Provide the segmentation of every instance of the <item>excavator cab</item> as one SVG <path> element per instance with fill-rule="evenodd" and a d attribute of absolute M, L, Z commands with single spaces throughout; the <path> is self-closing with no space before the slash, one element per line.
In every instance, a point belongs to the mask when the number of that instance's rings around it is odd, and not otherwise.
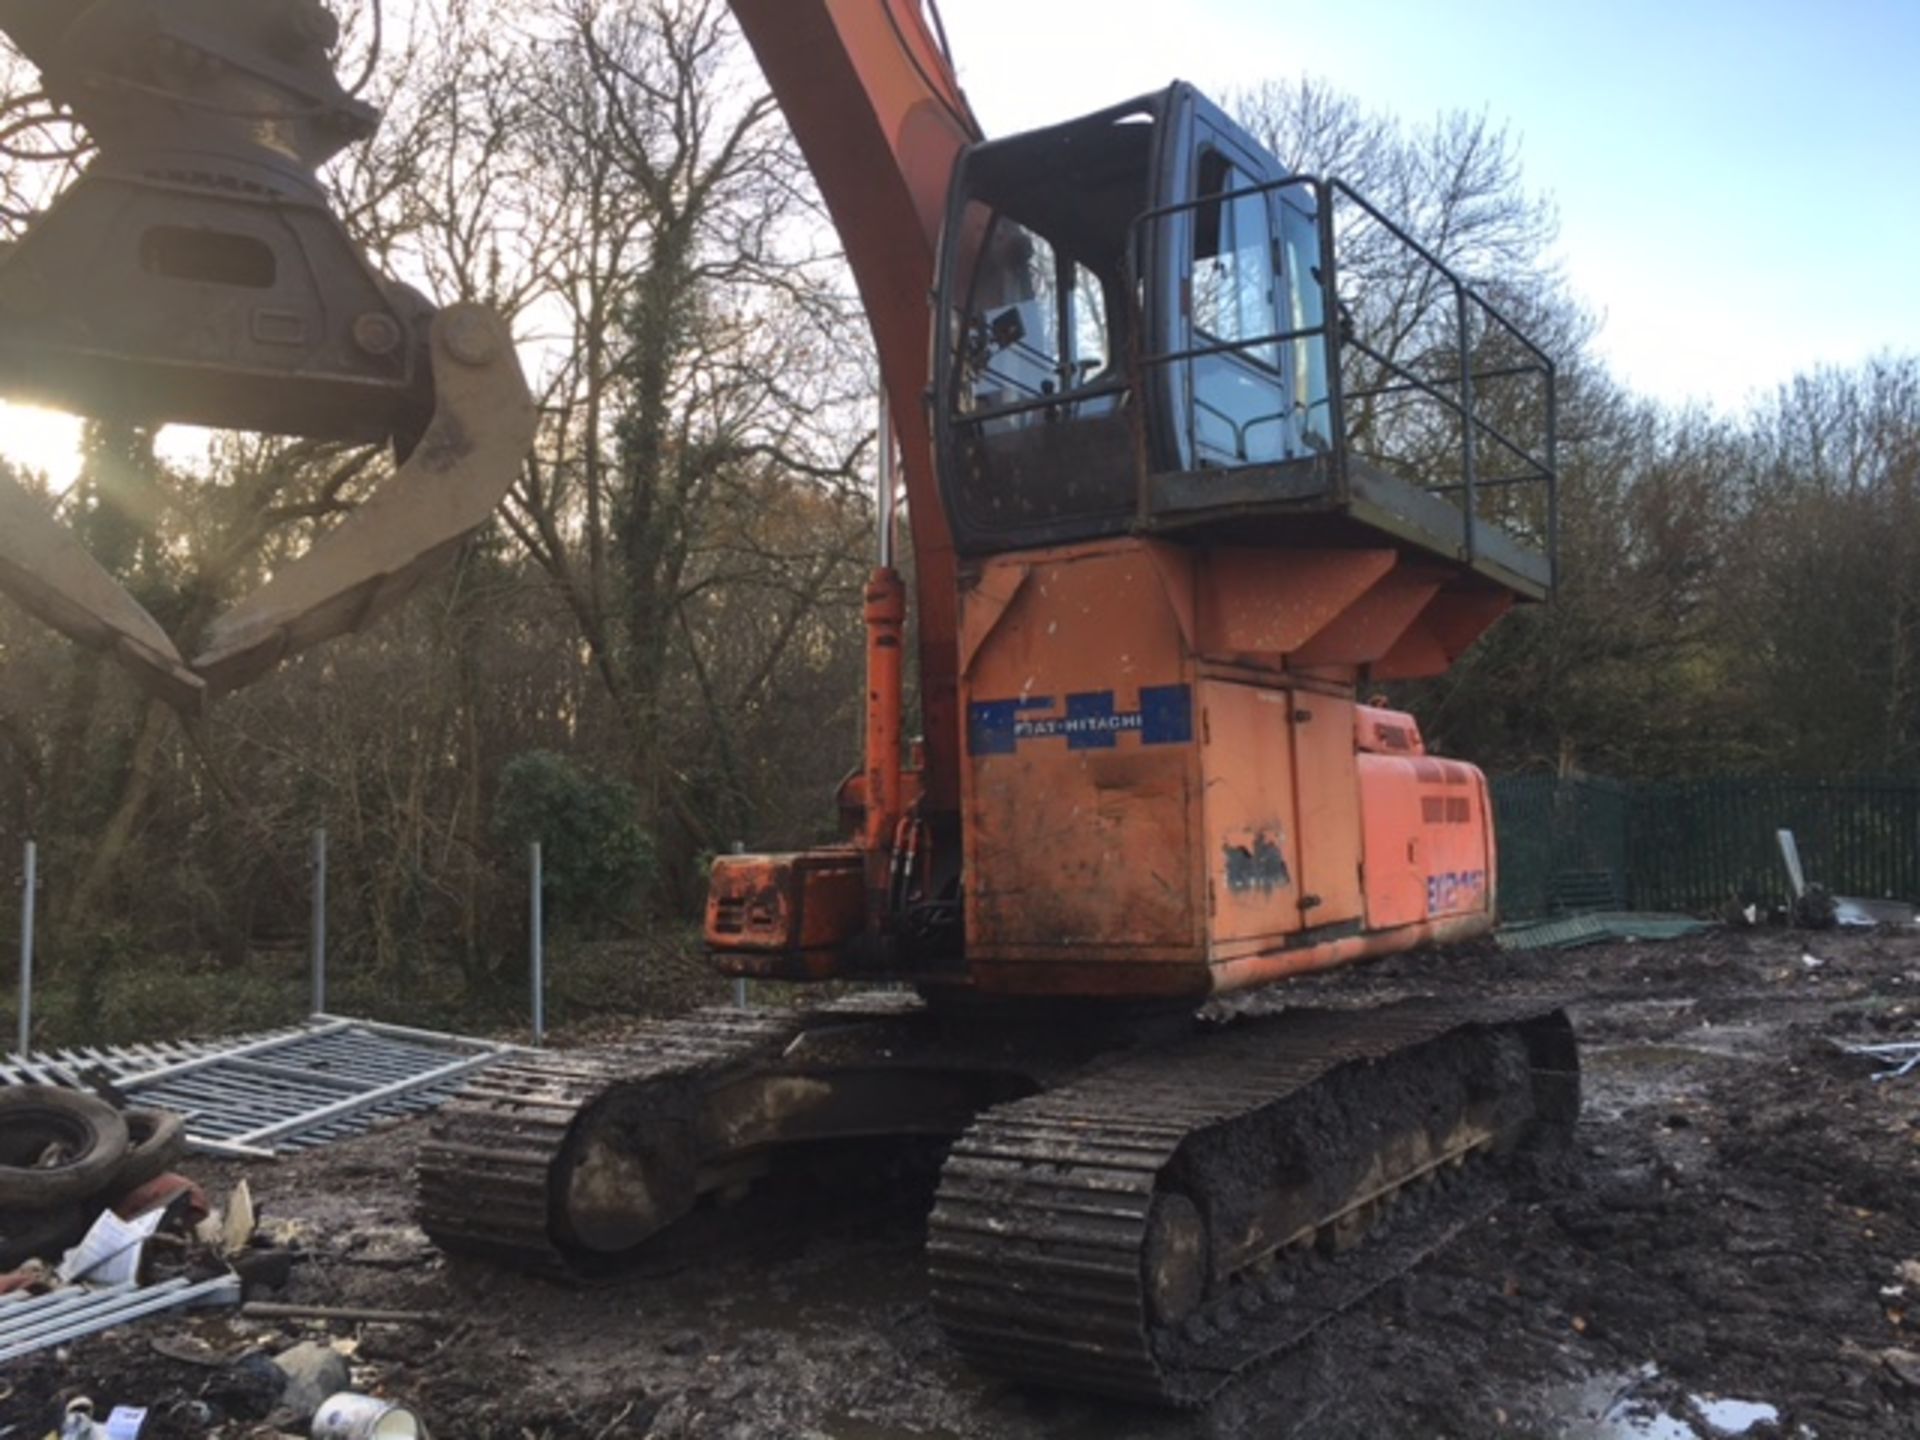
<path fill-rule="evenodd" d="M 1441 673 L 1508 608 L 1551 589 L 1554 490 L 1552 361 L 1438 257 L 1341 181 L 1293 173 L 1188 84 L 1050 128 L 966 147 L 953 168 L 937 268 L 932 421 L 939 490 L 958 554 L 965 957 L 968 983 L 991 992 L 1087 996 L 1206 995 L 1409 945 L 1484 933 L 1494 915 L 1491 820 L 1480 772 L 1426 755 L 1413 719 L 1357 703 L 1361 687 Z"/>
<path fill-rule="evenodd" d="M 1167 91 L 1047 129 L 971 147 L 956 169 L 941 256 L 934 409 L 943 489 L 958 548 L 979 555 L 1135 532 L 1200 539 L 1227 529 L 1280 542 L 1374 543 L 1381 535 L 1470 567 L 1527 598 L 1541 598 L 1552 583 L 1552 362 L 1458 276 L 1341 181 L 1293 174 L 1188 84 Z M 1407 332 L 1390 343 L 1377 290 L 1414 298 L 1394 319 Z M 1343 276 L 1343 247 L 1362 262 Z"/>

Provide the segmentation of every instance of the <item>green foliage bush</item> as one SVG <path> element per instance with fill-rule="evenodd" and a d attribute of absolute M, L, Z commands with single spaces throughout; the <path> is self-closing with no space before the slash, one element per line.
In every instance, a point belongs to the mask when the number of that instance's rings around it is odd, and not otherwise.
<path fill-rule="evenodd" d="M 536 840 L 542 845 L 544 892 L 553 925 L 572 926 L 621 917 L 631 912 L 640 893 L 654 876 L 655 856 L 652 839 L 639 821 L 637 800 L 631 787 L 620 780 L 593 776 L 563 756 L 547 751 L 531 751 L 515 757 L 502 768 L 493 815 L 492 833 L 496 843 L 509 852 L 521 852 Z"/>

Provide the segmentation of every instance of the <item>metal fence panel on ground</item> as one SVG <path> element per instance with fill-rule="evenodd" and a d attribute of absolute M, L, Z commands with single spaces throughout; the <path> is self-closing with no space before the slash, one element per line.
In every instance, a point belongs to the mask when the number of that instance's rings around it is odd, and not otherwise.
<path fill-rule="evenodd" d="M 69 1288 L 38 1296 L 18 1295 L 0 1298 L 0 1362 L 8 1361 L 167 1310 L 200 1305 L 239 1304 L 241 1284 L 235 1275 L 223 1274 L 194 1284 L 182 1276 L 144 1287 L 121 1285 L 102 1290 Z"/>
<path fill-rule="evenodd" d="M 142 1104 L 176 1111 L 186 1118 L 189 1145 L 204 1152 L 266 1158 L 362 1133 L 377 1121 L 421 1112 L 443 1103 L 476 1071 L 518 1051 L 520 1047 L 474 1038 L 322 1015 L 299 1027 L 218 1041 L 8 1055 L 0 1064 L 0 1083 L 57 1085 L 86 1090 L 99 1078 Z"/>
<path fill-rule="evenodd" d="M 1789 897 L 1775 837 L 1780 828 L 1794 830 L 1810 877 L 1836 893 L 1874 898 L 1920 899 L 1920 781 L 1867 778 L 1814 780 L 1777 777 L 1721 777 L 1683 781 L 1620 782 L 1600 777 L 1506 776 L 1493 781 L 1503 916 L 1511 920 L 1612 909 L 1705 912 L 1745 903 L 1784 904 Z"/>

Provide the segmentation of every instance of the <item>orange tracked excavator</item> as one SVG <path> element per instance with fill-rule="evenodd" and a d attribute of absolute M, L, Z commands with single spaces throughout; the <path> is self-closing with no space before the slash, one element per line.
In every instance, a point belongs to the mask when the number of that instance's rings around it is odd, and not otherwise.
<path fill-rule="evenodd" d="M 622 1043 L 495 1066 L 439 1113 L 420 1160 L 419 1218 L 441 1246 L 569 1277 L 612 1268 L 702 1207 L 827 1142 L 947 1141 L 927 1236 L 932 1307 L 962 1352 L 1013 1377 L 1159 1403 L 1200 1404 L 1240 1369 L 1297 1344 L 1496 1204 L 1513 1157 L 1563 1143 L 1578 1111 L 1578 1062 L 1567 1017 L 1550 1004 L 1445 994 L 1382 1006 L 1293 1003 L 1287 977 L 1490 929 L 1496 889 L 1487 785 L 1474 767 L 1428 755 L 1411 717 L 1357 701 L 1374 682 L 1439 674 L 1515 602 L 1543 599 L 1552 584 L 1553 365 L 1473 289 L 1339 180 L 1291 173 L 1188 85 L 1008 140 L 983 140 L 924 0 L 731 0 L 832 212 L 873 328 L 891 420 L 881 481 L 882 550 L 865 597 L 870 664 L 865 765 L 840 793 L 849 841 L 796 854 L 722 857 L 713 872 L 705 934 L 725 974 L 880 984 L 818 1006 L 707 1012 L 637 1027 Z M 497 319 L 466 306 L 438 314 L 366 268 L 321 203 L 311 168 L 372 123 L 325 66 L 332 23 L 313 1 L 0 0 L 3 26 L 100 141 L 100 158 L 0 267 L 0 385 L 87 410 L 400 442 L 411 456 L 367 509 L 225 621 L 192 664 L 75 546 L 20 499 L 0 493 L 0 587 L 188 704 L 388 605 L 497 501 L 531 433 L 525 393 Z M 891 555 L 899 489 L 911 510 L 920 739 L 905 738 L 906 588 Z M 1388 344 L 1367 287 L 1340 262 L 1357 233 L 1410 275 Z"/>
<path fill-rule="evenodd" d="M 1566 1015 L 1552 1005 L 1452 995 L 1361 1009 L 1289 1005 L 1287 977 L 1491 930 L 1496 885 L 1487 785 L 1474 767 L 1428 755 L 1411 716 L 1357 702 L 1363 685 L 1439 674 L 1511 606 L 1550 590 L 1554 485 L 1552 362 L 1462 280 L 1339 180 L 1293 174 L 1188 85 L 1047 129 L 985 142 L 961 92 L 932 7 L 917 0 L 731 0 L 830 209 L 873 327 L 903 486 L 883 445 L 880 559 L 866 591 L 869 662 L 865 764 L 840 792 L 848 843 L 789 854 L 724 856 L 714 867 L 704 928 L 718 968 L 734 976 L 889 983 L 835 1003 L 770 1012 L 713 1011 L 638 1029 L 625 1044 L 495 1068 L 440 1114 L 420 1164 L 420 1217 L 441 1246 L 566 1275 L 603 1271 L 700 1208 L 822 1142 L 932 1135 L 950 1140 L 928 1227 L 934 1313 L 966 1355 L 1018 1378 L 1160 1403 L 1199 1404 L 1240 1368 L 1294 1345 L 1494 1203 L 1511 1156 L 1564 1142 L 1578 1107 L 1577 1055 Z M 905 585 L 891 555 L 898 488 L 911 510 L 921 739 L 904 738 Z M 1408 277 L 1390 345 L 1366 287 L 1341 271 L 1342 244 L 1366 233 L 1360 252 Z"/>

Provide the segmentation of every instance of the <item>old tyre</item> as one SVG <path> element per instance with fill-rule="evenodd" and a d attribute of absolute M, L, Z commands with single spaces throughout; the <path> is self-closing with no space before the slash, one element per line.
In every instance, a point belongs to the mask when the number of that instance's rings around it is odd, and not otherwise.
<path fill-rule="evenodd" d="M 185 1153 L 186 1144 L 183 1118 L 172 1111 L 135 1107 L 120 1112 L 129 1132 L 130 1146 L 113 1177 L 112 1188 L 117 1193 L 130 1192 L 170 1171 Z"/>
<path fill-rule="evenodd" d="M 128 1127 L 118 1112 L 106 1102 L 78 1092 L 39 1086 L 8 1086 L 0 1089 L 0 1208 L 27 1211 L 52 1209 L 94 1196 L 111 1185 L 130 1145 Z"/>

